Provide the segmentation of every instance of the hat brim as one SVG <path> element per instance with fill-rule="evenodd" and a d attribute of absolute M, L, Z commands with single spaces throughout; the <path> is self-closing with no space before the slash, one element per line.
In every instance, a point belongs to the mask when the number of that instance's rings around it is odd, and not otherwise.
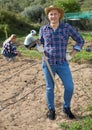
<path fill-rule="evenodd" d="M 64 10 L 60 8 L 56 7 L 49 7 L 45 8 L 45 14 L 48 15 L 48 13 L 52 10 L 57 10 L 60 14 L 60 19 L 63 18 L 64 14 Z"/>

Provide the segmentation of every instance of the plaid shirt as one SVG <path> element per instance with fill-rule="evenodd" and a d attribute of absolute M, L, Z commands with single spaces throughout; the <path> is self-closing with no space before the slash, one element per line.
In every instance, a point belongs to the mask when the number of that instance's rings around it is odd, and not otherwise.
<path fill-rule="evenodd" d="M 70 25 L 67 23 L 65 23 L 61 22 L 58 28 L 55 30 L 52 29 L 49 24 L 46 25 L 40 28 L 39 37 L 39 38 L 41 42 L 44 46 L 44 52 L 49 63 L 53 65 L 53 64 L 56 65 L 54 64 L 59 64 L 63 61 L 66 60 L 66 53 L 69 37 L 71 37 L 75 42 L 76 40 L 76 43 L 74 47 L 72 48 L 78 51 L 80 51 L 81 50 L 84 43 L 84 41 L 80 34 Z"/>
<path fill-rule="evenodd" d="M 16 50 L 15 52 L 13 44 L 12 42 L 7 42 L 7 44 L 6 42 L 4 46 L 3 44 L 2 53 L 3 54 L 16 54 Z"/>

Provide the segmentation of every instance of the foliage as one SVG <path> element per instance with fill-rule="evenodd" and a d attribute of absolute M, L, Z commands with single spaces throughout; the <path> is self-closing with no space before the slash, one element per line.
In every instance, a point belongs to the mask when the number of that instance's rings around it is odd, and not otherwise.
<path fill-rule="evenodd" d="M 81 10 L 84 11 L 92 11 L 92 0 L 77 0 L 81 6 Z"/>
<path fill-rule="evenodd" d="M 23 19 L 24 18 L 19 15 L 17 15 L 8 11 L 3 11 L 3 9 L 0 13 L 0 37 L 5 37 L 5 27 L 7 30 L 9 36 L 10 34 L 14 33 L 18 35 L 24 35 L 24 34 L 29 32 L 31 28 L 32 30 L 33 26 L 25 22 L 25 20 Z"/>
<path fill-rule="evenodd" d="M 54 1 L 57 1 L 55 0 L 50 1 L 48 0 L 21 0 L 23 1 L 19 0 L 0 0 L 0 8 L 2 8 L 2 9 L 17 13 L 22 13 L 20 12 L 24 11 L 25 8 L 31 6 L 37 5 L 41 5 L 43 8 L 49 5 L 53 4 Z M 92 0 L 76 0 L 80 5 L 81 6 L 81 10 L 86 10 L 84 11 L 91 10 L 92 10 Z M 70 2 L 72 1 L 70 0 L 69 0 Z M 63 0 L 59 0 L 61 1 Z M 66 1 L 68 0 L 64 0 Z"/>
<path fill-rule="evenodd" d="M 1 37 L 5 36 L 3 37 L 7 38 L 7 32 L 11 32 L 10 31 L 8 24 L 0 24 L 0 37 Z"/>
<path fill-rule="evenodd" d="M 21 0 L 0 0 L 0 5 L 2 9 L 10 11 L 17 13 L 18 13 L 24 10 L 25 7 L 29 6 L 31 2 L 29 1 L 31 0 L 22 0 L 22 3 Z"/>
<path fill-rule="evenodd" d="M 32 20 L 32 21 L 37 23 L 38 21 L 40 23 L 42 20 L 41 15 L 42 17 L 43 12 L 44 12 L 42 7 L 39 5 L 35 5 L 33 6 L 32 6 L 25 8 L 23 12 L 21 14 L 27 18 L 31 20 Z"/>
<path fill-rule="evenodd" d="M 54 5 L 56 5 L 61 8 L 63 8 L 65 12 L 76 12 L 80 11 L 80 7 L 79 3 L 75 0 L 70 0 L 72 1 L 68 0 L 64 1 L 66 0 L 55 0 L 54 3 Z M 72 7 L 72 8 L 71 9 L 71 7 Z"/>
<path fill-rule="evenodd" d="M 70 8 L 71 7 L 75 7 L 70 3 L 73 3 L 74 0 L 72 0 L 67 3 L 68 0 L 64 1 L 64 0 L 51 0 L 53 1 L 46 0 L 25 0 L 27 1 L 23 0 L 21 3 L 21 0 L 15 1 L 17 0 L 0 0 L 0 2 L 4 2 L 0 6 L 4 8 L 4 10 L 1 10 L 0 13 L 0 38 L 2 37 L 6 37 L 5 31 L 5 27 L 7 26 L 6 30 L 8 33 L 9 36 L 12 33 L 16 33 L 18 35 L 25 35 L 33 28 L 37 30 L 38 32 L 39 30 L 39 28 L 42 23 L 40 24 L 38 24 L 42 20 L 44 25 L 44 21 L 45 17 L 43 12 L 45 7 L 46 7 L 56 2 L 60 5 L 61 5 L 61 7 L 63 2 L 67 4 L 64 5 L 66 5 Z M 24 18 L 20 15 L 22 14 L 16 13 L 18 14 L 14 13 L 13 14 L 14 10 L 12 8 L 15 6 L 13 5 L 17 5 L 17 8 L 15 12 L 20 12 L 24 13 L 25 16 L 28 16 Z M 82 5 L 84 1 L 87 1 L 85 0 L 81 0 L 81 1 L 76 0 L 77 2 L 81 2 L 82 1 Z M 92 28 L 92 24 L 90 21 L 90 29 Z M 10 9 L 10 4 L 13 7 L 11 8 Z M 76 8 L 77 7 L 78 7 L 76 4 L 75 10 Z M 85 24 L 81 24 L 84 25 L 86 28 Z M 71 5 L 67 5 L 68 3 Z M 62 4 L 61 1 L 62 1 L 63 1 Z M 6 10 L 11 10 L 9 11 Z M 36 26 L 33 25 L 35 25 L 36 23 Z M 60 1 L 60 3 L 58 2 Z M 88 1 L 89 3 L 89 0 Z"/>

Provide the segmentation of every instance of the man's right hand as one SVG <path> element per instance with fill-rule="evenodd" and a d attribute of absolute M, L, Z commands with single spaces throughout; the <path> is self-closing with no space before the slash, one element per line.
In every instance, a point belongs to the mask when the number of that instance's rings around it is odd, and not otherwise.
<path fill-rule="evenodd" d="M 41 45 L 38 45 L 36 46 L 38 51 L 41 53 L 45 51 L 44 50 L 42 43 Z"/>

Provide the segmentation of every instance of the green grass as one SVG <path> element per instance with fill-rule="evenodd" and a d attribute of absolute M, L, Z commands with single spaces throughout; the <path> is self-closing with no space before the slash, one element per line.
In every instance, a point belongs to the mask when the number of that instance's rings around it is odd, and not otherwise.
<path fill-rule="evenodd" d="M 80 120 L 81 121 L 78 121 L 68 125 L 69 124 L 63 123 L 65 124 L 59 124 L 59 125 L 61 129 L 62 130 L 92 130 L 92 117 L 90 116 L 89 116 L 85 118 Z"/>
<path fill-rule="evenodd" d="M 86 52 L 85 50 L 81 50 L 83 51 L 77 53 L 73 58 L 72 61 L 78 63 L 83 64 L 81 63 L 88 62 L 92 64 L 92 51 L 90 52 Z"/>
<path fill-rule="evenodd" d="M 68 124 L 69 123 L 60 123 L 58 124 L 61 129 L 62 130 L 92 130 L 92 115 L 87 115 L 89 116 L 83 117 L 83 118 Z"/>
<path fill-rule="evenodd" d="M 30 57 L 32 59 L 41 59 L 42 57 L 42 55 L 36 50 L 28 50 L 28 49 L 24 47 L 20 47 L 17 49 L 21 52 L 22 56 L 26 57 Z"/>
<path fill-rule="evenodd" d="M 82 35 L 85 41 L 92 41 L 92 32 L 81 32 Z"/>

